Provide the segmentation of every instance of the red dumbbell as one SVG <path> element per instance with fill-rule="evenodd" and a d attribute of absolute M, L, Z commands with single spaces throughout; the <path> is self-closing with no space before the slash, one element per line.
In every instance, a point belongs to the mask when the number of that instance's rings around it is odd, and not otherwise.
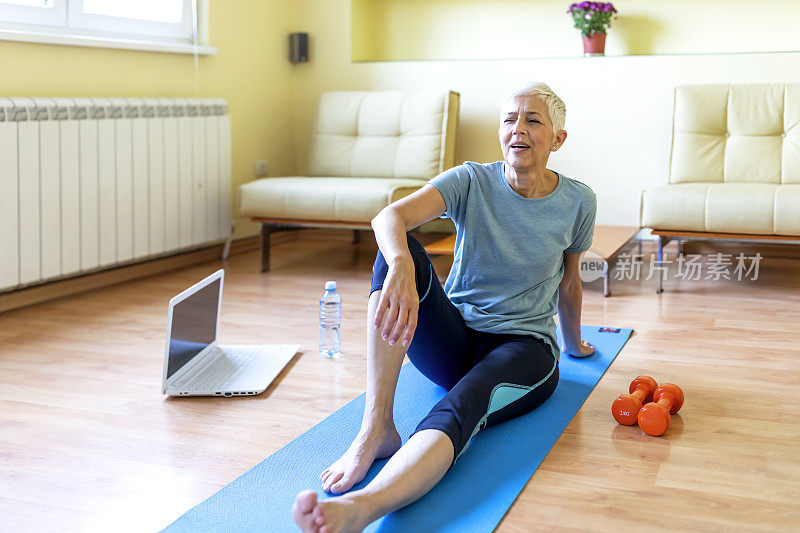
<path fill-rule="evenodd" d="M 659 436 L 663 434 L 669 426 L 670 422 L 670 415 L 677 413 L 684 403 L 684 395 L 681 389 L 675 384 L 664 384 L 657 388 L 653 396 L 653 402 L 644 405 L 639 412 L 638 417 L 638 423 L 642 430 L 647 434 L 653 436 Z"/>
<path fill-rule="evenodd" d="M 652 401 L 654 392 L 658 386 L 656 382 L 652 377 L 646 376 L 639 376 L 631 382 L 629 389 L 630 394 L 622 394 L 612 403 L 612 414 L 617 422 L 624 425 L 635 425 L 637 422 L 637 417 L 642 405 Z"/>

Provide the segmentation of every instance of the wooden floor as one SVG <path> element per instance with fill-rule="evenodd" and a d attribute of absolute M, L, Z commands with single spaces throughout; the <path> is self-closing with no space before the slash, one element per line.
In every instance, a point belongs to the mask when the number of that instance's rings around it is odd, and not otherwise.
<path fill-rule="evenodd" d="M 0 531 L 153 531 L 163 527 L 365 390 L 365 312 L 375 244 L 369 235 L 358 246 L 349 244 L 349 232 L 305 231 L 296 240 L 274 247 L 271 273 L 259 274 L 259 254 L 254 252 L 0 315 Z M 758 281 L 680 281 L 669 279 L 661 296 L 654 293 L 654 281 L 613 281 L 611 298 L 602 297 L 602 280 L 584 287 L 583 323 L 634 328 L 634 334 L 536 472 L 498 528 L 505 532 L 572 531 L 800 531 L 800 260 L 769 259 L 762 262 Z M 302 350 L 265 393 L 256 397 L 166 399 L 160 393 L 167 303 L 170 297 L 222 266 L 227 268 L 220 337 L 224 343 L 301 343 Z M 609 412 L 612 401 L 638 373 L 680 385 L 687 402 L 663 438 L 646 437 L 637 427 L 618 426 Z M 318 300 L 327 279 L 337 279 L 344 302 L 343 357 L 335 361 L 321 359 L 316 352 Z M 444 276 L 449 266 L 445 257 L 436 259 L 437 271 Z"/>

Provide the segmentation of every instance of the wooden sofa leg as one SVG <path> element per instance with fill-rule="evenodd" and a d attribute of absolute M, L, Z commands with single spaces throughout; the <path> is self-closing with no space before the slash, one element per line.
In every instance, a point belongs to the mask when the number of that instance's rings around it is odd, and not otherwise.
<path fill-rule="evenodd" d="M 262 223 L 261 228 L 261 273 L 269 271 L 270 263 L 270 235 L 275 231 L 276 227 L 274 224 Z"/>

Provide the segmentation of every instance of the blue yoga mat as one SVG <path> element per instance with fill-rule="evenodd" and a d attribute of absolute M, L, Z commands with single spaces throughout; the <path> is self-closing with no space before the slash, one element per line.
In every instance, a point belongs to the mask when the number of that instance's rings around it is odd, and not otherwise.
<path fill-rule="evenodd" d="M 370 524 L 365 531 L 396 532 L 420 531 L 433 532 L 489 532 L 495 528 L 626 342 L 633 330 L 581 326 L 581 337 L 595 345 L 596 353 L 581 360 L 563 354 L 559 361 L 560 380 L 554 394 L 535 410 L 522 416 L 482 430 L 474 437 L 468 449 L 433 489 L 419 500 Z M 169 533 L 211 531 L 218 532 L 299 531 L 290 514 L 296 494 L 305 489 L 316 490 L 321 500 L 331 497 L 320 488 L 319 474 L 346 451 L 359 430 L 365 402 L 362 394 L 179 518 L 164 530 Z M 401 369 L 395 401 L 395 423 L 403 441 L 407 440 L 417 424 L 445 394 L 446 390 L 430 382 L 410 363 Z M 375 461 L 364 480 L 352 489 L 361 488 L 372 480 L 388 459 Z"/>

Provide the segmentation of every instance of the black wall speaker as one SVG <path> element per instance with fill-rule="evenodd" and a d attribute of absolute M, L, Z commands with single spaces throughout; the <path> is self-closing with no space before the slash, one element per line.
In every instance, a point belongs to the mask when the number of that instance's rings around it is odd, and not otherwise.
<path fill-rule="evenodd" d="M 289 58 L 292 63 L 300 63 L 308 61 L 308 33 L 302 32 L 289 34 Z"/>

